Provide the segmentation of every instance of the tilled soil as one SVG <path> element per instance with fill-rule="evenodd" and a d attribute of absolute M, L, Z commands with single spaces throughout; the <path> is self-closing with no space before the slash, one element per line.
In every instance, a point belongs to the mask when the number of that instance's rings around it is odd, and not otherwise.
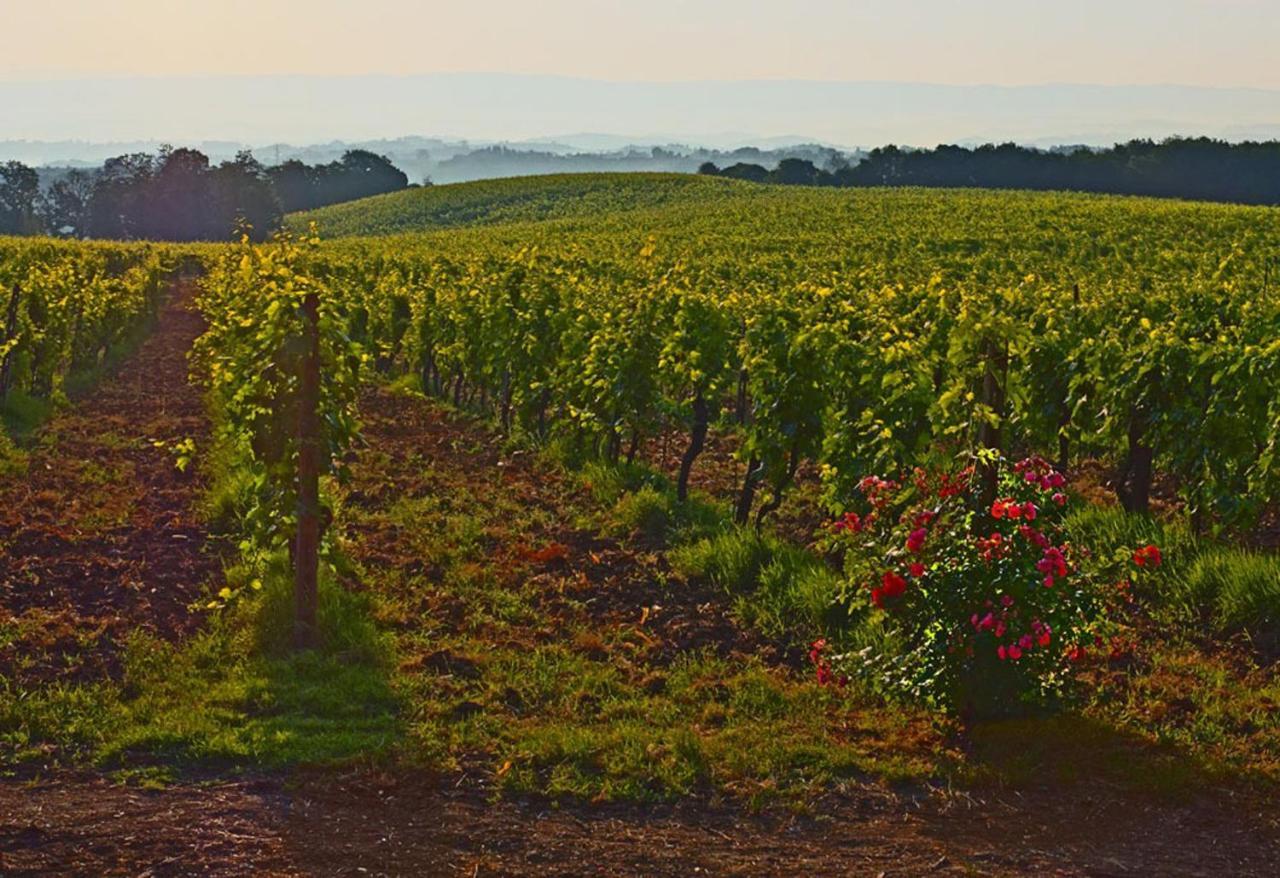
<path fill-rule="evenodd" d="M 172 640 L 194 629 L 199 619 L 188 609 L 220 572 L 220 563 L 208 547 L 206 530 L 192 507 L 199 490 L 197 474 L 178 470 L 174 445 L 189 437 L 203 448 L 209 429 L 200 390 L 188 382 L 187 352 L 204 325 L 190 303 L 192 287 L 180 283 L 164 308 L 155 330 L 132 356 L 88 397 L 46 425 L 30 455 L 26 474 L 0 482 L 0 621 L 12 621 L 24 635 L 15 643 L 0 646 L 0 675 L 27 683 L 95 677 L 115 672 L 121 644 L 133 630 L 144 629 Z"/>
<path fill-rule="evenodd" d="M 529 531 L 487 533 L 485 551 L 491 566 L 512 588 L 523 585 L 537 591 L 539 610 L 549 630 L 562 631 L 574 623 L 586 623 L 598 631 L 634 627 L 641 616 L 652 636 L 646 661 L 664 666 L 688 651 L 709 649 L 720 655 L 750 654 L 770 663 L 800 664 L 804 651 L 766 638 L 732 621 L 723 590 L 691 581 L 674 590 L 659 585 L 670 569 L 659 547 L 647 547 L 643 538 L 620 540 L 573 524 L 571 510 L 592 505 L 588 489 L 523 452 L 503 455 L 501 440 L 480 423 L 446 411 L 421 399 L 372 390 L 364 395 L 361 408 L 362 430 L 368 446 L 377 449 L 382 462 L 376 470 L 357 469 L 355 502 L 384 505 L 390 498 L 436 493 L 450 495 L 466 494 L 482 504 L 510 502 L 551 512 L 553 525 Z M 420 562 L 395 528 L 357 528 L 355 554 L 369 567 L 412 569 Z M 422 608 L 436 618 L 449 618 L 448 608 Z M 430 461 L 430 473 L 423 473 L 409 461 Z M 715 475 L 709 473 L 701 484 L 710 487 Z"/>

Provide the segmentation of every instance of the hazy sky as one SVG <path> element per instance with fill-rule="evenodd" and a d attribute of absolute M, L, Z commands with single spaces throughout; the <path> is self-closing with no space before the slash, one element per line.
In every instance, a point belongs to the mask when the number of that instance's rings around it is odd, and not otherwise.
<path fill-rule="evenodd" d="M 1280 88 L 1280 0 L 768 0 L 357 0 L 58 0 L 46 3 L 0 0 L 0 78 L 13 80 L 105 74 L 402 74 L 467 71 L 542 73 L 620 80 L 744 79 L 769 78 L 1019 84 L 1062 82 L 1145 84 L 1159 83 Z"/>

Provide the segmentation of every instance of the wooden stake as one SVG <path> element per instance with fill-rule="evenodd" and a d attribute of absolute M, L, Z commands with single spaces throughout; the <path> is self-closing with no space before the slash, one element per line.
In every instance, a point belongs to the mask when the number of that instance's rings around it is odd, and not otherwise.
<path fill-rule="evenodd" d="M 319 494 L 321 435 L 319 411 L 319 388 L 320 374 L 318 296 L 310 292 L 303 300 L 302 311 L 306 343 L 301 367 L 298 425 L 298 440 L 299 446 L 296 527 L 295 578 L 295 619 L 294 632 L 295 648 L 299 650 L 312 649 L 318 645 L 317 605 L 321 514 Z"/>

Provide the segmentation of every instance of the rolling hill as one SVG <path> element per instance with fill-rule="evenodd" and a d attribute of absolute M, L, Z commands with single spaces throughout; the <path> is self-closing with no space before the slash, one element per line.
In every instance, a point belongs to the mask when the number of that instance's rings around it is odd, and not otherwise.
<path fill-rule="evenodd" d="M 737 181 L 681 174 L 605 173 L 597 174 L 568 174 L 498 179 L 412 189 L 289 215 L 285 225 L 298 232 L 315 223 L 326 238 L 431 231 L 468 226 L 487 226 L 536 221 L 594 217 L 637 210 L 719 202 L 765 191 L 762 187 Z"/>

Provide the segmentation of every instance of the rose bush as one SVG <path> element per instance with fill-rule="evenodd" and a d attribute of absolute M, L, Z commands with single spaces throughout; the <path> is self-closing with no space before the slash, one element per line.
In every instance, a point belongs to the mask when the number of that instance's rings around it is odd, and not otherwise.
<path fill-rule="evenodd" d="M 1062 522 L 1068 503 L 1065 476 L 1035 456 L 1011 465 L 1000 461 L 996 501 L 982 504 L 973 466 L 955 472 L 918 470 L 894 480 L 873 476 L 861 480 L 859 504 L 834 523 L 829 536 L 831 547 L 843 552 L 846 585 L 843 600 L 881 625 L 893 648 L 850 655 L 823 655 L 823 678 L 838 679 L 842 670 L 870 672 L 880 684 L 966 716 L 1006 714 L 1060 694 L 1073 668 L 1096 644 L 1109 640 L 1112 611 L 1128 598 L 1123 568 L 1159 565 L 1159 550 L 1152 545 L 1126 558 L 1099 558 L 1067 540 Z"/>

